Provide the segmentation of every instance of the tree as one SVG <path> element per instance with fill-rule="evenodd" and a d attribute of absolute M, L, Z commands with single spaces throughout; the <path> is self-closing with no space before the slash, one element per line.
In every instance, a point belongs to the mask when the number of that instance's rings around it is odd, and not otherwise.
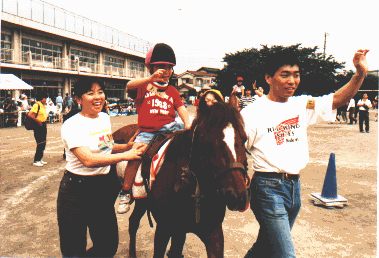
<path fill-rule="evenodd" d="M 236 84 L 236 78 L 240 76 L 244 78 L 243 86 L 251 88 L 255 80 L 257 81 L 257 87 L 262 87 L 267 95 L 269 91 L 269 87 L 266 82 L 264 76 L 264 69 L 265 61 L 272 53 L 287 49 L 296 52 L 301 63 L 301 82 L 295 94 L 297 95 L 306 94 L 317 96 L 327 94 L 336 90 L 342 86 L 339 80 L 341 77 L 336 69 L 343 69 L 345 63 L 339 63 L 335 61 L 333 55 L 325 56 L 321 53 L 316 53 L 318 47 L 308 48 L 301 47 L 301 43 L 287 47 L 279 46 L 273 46 L 269 48 L 266 44 L 259 49 L 254 48 L 248 49 L 234 53 L 226 54 L 222 60 L 228 64 L 221 70 L 220 70 L 216 79 L 218 87 L 222 94 L 228 96 L 232 90 L 232 86 Z"/>
<path fill-rule="evenodd" d="M 368 73 L 365 78 L 359 91 L 354 97 L 354 99 L 358 100 L 362 98 L 364 93 L 368 93 L 367 94 L 370 100 L 374 100 L 377 95 L 378 95 L 379 79 L 377 75 L 376 74 Z M 355 73 L 351 70 L 344 74 L 340 74 L 337 78 L 341 85 L 342 86 L 348 82 L 354 74 Z"/>

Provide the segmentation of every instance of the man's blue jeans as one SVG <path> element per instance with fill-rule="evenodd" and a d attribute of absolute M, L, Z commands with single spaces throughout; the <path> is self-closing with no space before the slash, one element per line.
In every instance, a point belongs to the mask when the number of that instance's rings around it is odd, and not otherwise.
<path fill-rule="evenodd" d="M 291 234 L 291 231 L 301 206 L 300 179 L 290 180 L 286 179 L 284 175 L 282 178 L 273 178 L 258 176 L 252 180 L 251 188 L 252 192 L 251 207 L 260 226 L 257 240 L 245 256 L 245 258 L 254 257 L 276 257 L 280 258 L 291 257 L 296 257 L 295 251 Z"/>

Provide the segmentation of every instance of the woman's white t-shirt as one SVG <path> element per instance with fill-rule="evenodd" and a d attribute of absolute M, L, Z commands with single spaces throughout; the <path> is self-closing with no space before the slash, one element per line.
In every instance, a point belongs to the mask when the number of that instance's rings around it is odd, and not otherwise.
<path fill-rule="evenodd" d="M 74 154 L 71 150 L 78 147 L 88 146 L 93 153 L 111 154 L 114 144 L 111 129 L 110 117 L 106 113 L 100 112 L 98 118 L 91 118 L 85 117 L 78 113 L 64 122 L 61 132 L 62 139 L 65 147 L 67 164 L 65 169 L 75 174 L 89 176 L 105 174 L 109 174 L 110 166 L 100 167 L 85 167 L 79 159 Z"/>
<path fill-rule="evenodd" d="M 309 155 L 307 137 L 307 126 L 325 120 L 335 120 L 335 114 L 332 110 L 333 94 L 322 97 L 302 96 L 290 97 L 287 102 L 275 102 L 268 99 L 267 96 L 263 96 L 244 108 L 241 112 L 245 122 L 245 128 L 248 138 L 246 144 L 252 155 L 253 162 L 252 167 L 254 171 L 298 174 L 300 170 L 306 166 L 309 160 Z M 314 109 L 306 109 L 308 99 L 315 99 L 315 104 Z"/>

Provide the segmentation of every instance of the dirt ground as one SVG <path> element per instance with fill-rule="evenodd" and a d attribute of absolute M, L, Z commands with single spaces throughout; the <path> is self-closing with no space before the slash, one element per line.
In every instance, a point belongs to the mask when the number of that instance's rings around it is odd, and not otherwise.
<path fill-rule="evenodd" d="M 302 194 L 302 207 L 292 232 L 296 250 L 297 257 L 377 257 L 377 171 L 378 149 L 378 123 L 374 122 L 372 113 L 369 133 L 359 133 L 358 125 L 336 124 L 321 124 L 309 127 L 308 131 L 310 162 L 301 172 Z M 65 162 L 62 158 L 63 146 L 59 138 L 61 123 L 48 125 L 48 142 L 44 159 L 50 164 L 39 169 L 31 166 L 35 147 L 30 147 L 34 142 L 33 133 L 22 128 L 8 128 L 0 129 L 1 145 L 0 153 L 1 165 L 0 203 L 1 207 L 0 226 L 1 247 L 0 257 L 55 257 L 60 256 L 58 228 L 56 218 L 56 201 L 59 184 L 64 170 Z M 243 213 L 227 211 L 223 225 L 225 238 L 225 257 L 243 257 L 256 239 L 259 226 L 252 212 L 249 210 Z M 336 158 L 338 194 L 348 199 L 348 205 L 341 209 L 326 209 L 312 204 L 310 194 L 321 192 L 331 151 L 335 153 Z M 137 238 L 137 256 L 142 257 L 152 257 L 153 249 L 154 229 L 150 229 L 146 216 L 142 219 Z M 116 257 L 125 257 L 128 253 L 128 220 L 130 213 L 118 216 L 120 240 Z M 194 234 L 188 234 L 183 253 L 185 257 L 206 257 L 204 245 Z M 136 116 L 112 118 L 112 129 L 115 130 L 123 125 L 136 122 Z M 193 107 L 189 105 L 189 110 L 193 113 Z"/>

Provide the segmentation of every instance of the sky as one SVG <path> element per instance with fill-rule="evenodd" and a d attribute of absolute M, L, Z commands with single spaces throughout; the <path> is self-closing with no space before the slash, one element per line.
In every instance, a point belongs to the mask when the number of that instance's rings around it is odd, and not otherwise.
<path fill-rule="evenodd" d="M 253 48 L 261 48 L 261 45 L 279 45 L 288 46 L 301 43 L 303 47 L 311 47 L 318 46 L 319 52 L 323 52 L 325 31 L 328 35 L 326 39 L 326 54 L 331 55 L 339 62 L 346 62 L 346 70 L 355 70 L 352 59 L 356 50 L 361 49 L 371 49 L 367 56 L 367 60 L 370 70 L 379 70 L 379 54 L 378 19 L 379 1 L 375 0 L 346 1 L 334 0 L 303 1 L 305 0 L 281 1 L 274 0 L 270 1 L 238 0 L 229 1 L 199 0 L 142 0 L 110 0 L 104 1 L 82 0 L 44 0 L 49 3 L 153 43 L 158 43 L 162 42 L 168 44 L 174 49 L 177 59 L 175 73 L 179 74 L 188 70 L 196 70 L 202 67 L 224 68 L 225 63 L 221 62 L 226 54 Z"/>

